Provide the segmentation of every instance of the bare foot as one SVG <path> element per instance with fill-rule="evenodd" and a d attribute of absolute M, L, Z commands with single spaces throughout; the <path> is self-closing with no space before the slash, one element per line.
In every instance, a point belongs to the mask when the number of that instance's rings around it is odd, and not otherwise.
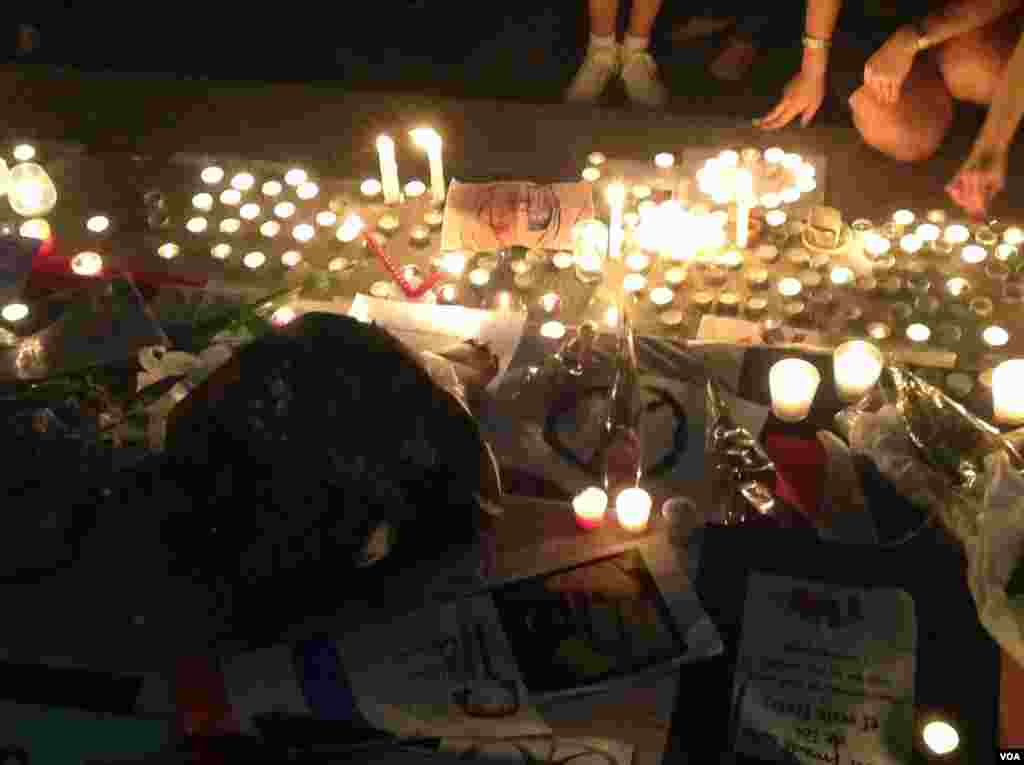
<path fill-rule="evenodd" d="M 745 78 L 749 72 L 756 57 L 758 49 L 752 42 L 735 37 L 729 39 L 711 64 L 710 71 L 715 78 L 726 81 L 736 82 Z"/>

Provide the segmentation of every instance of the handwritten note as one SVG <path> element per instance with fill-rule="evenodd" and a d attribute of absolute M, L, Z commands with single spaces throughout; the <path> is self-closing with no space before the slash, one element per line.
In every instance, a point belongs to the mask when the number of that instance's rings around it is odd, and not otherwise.
<path fill-rule="evenodd" d="M 775 762 L 840 765 L 892 765 L 909 762 L 911 751 L 916 632 L 913 601 L 903 590 L 845 588 L 754 572 L 749 581 L 733 696 L 732 732 L 735 751 Z"/>

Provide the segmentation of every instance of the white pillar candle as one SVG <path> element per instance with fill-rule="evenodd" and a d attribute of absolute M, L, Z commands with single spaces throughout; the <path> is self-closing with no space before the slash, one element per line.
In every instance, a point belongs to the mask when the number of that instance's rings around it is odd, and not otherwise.
<path fill-rule="evenodd" d="M 588 530 L 600 527 L 603 523 L 608 504 L 607 494 L 599 487 L 590 487 L 580 492 L 573 498 L 572 503 L 575 519 L 578 526 L 584 530 Z"/>
<path fill-rule="evenodd" d="M 1015 425 L 1024 424 L 1024 359 L 1013 359 L 1000 364 L 994 369 L 992 381 L 994 416 L 997 422 Z"/>
<path fill-rule="evenodd" d="M 621 258 L 623 238 L 623 210 L 626 194 L 625 186 L 621 183 L 616 182 L 609 185 L 606 191 L 606 196 L 610 212 L 608 234 L 608 256 L 616 261 Z"/>
<path fill-rule="evenodd" d="M 749 244 L 749 228 L 750 210 L 754 203 L 753 177 L 750 171 L 746 169 L 741 169 L 736 172 L 734 183 L 734 194 L 737 206 L 736 233 L 736 246 L 744 250 Z"/>
<path fill-rule="evenodd" d="M 431 187 L 432 198 L 435 204 L 443 203 L 445 196 L 445 183 L 442 156 L 442 140 L 439 134 L 433 128 L 419 128 L 411 131 L 411 136 L 416 143 L 427 152 L 430 169 Z"/>
<path fill-rule="evenodd" d="M 377 138 L 376 144 L 380 165 L 381 177 L 385 203 L 390 204 L 395 204 L 399 202 L 401 197 L 397 165 L 395 157 L 395 143 L 388 135 L 383 135 Z"/>
<path fill-rule="evenodd" d="M 840 345 L 833 354 L 833 366 L 836 385 L 839 396 L 845 403 L 859 400 L 874 386 L 880 375 L 883 364 L 882 352 L 874 345 L 861 341 L 852 341 Z"/>
<path fill-rule="evenodd" d="M 820 382 L 820 373 L 814 365 L 802 359 L 788 358 L 775 363 L 769 371 L 769 384 L 772 410 L 776 417 L 783 422 L 800 422 L 806 418 Z"/>
<path fill-rule="evenodd" d="M 620 492 L 616 499 L 616 516 L 621 527 L 626 530 L 635 533 L 643 532 L 647 529 L 651 512 L 652 500 L 648 492 L 641 488 L 627 488 Z"/>

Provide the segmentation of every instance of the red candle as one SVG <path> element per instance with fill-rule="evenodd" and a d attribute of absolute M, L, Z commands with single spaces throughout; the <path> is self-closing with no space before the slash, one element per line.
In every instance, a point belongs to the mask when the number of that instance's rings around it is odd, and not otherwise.
<path fill-rule="evenodd" d="M 601 489 L 597 487 L 589 487 L 575 496 L 572 503 L 576 522 L 581 529 L 588 530 L 600 527 L 603 523 L 608 504 L 607 494 Z"/>

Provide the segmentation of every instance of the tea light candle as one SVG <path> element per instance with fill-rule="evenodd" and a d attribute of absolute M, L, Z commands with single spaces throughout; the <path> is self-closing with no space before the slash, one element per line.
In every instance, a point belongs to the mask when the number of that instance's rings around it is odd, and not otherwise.
<path fill-rule="evenodd" d="M 481 268 L 476 268 L 469 273 L 468 278 L 471 284 L 472 285 L 477 288 L 481 288 L 487 285 L 490 281 L 491 277 L 491 273 L 489 270 Z"/>
<path fill-rule="evenodd" d="M 1005 346 L 1009 342 L 1010 336 L 1008 331 L 1001 326 L 993 325 L 984 329 L 981 335 L 983 342 L 988 346 L 994 348 Z"/>
<path fill-rule="evenodd" d="M 734 196 L 736 200 L 736 228 L 735 235 L 737 248 L 744 249 L 749 245 L 749 231 L 750 211 L 755 202 L 753 186 L 753 177 L 749 170 L 741 169 L 736 172 L 734 180 Z"/>
<path fill-rule="evenodd" d="M 792 298 L 798 296 L 802 291 L 803 287 L 800 280 L 792 277 L 786 277 L 778 281 L 778 291 L 781 296 L 785 298 Z"/>
<path fill-rule="evenodd" d="M 746 276 L 746 280 L 749 286 L 753 289 L 763 289 L 769 284 L 769 273 L 766 269 L 760 268 L 749 271 Z"/>
<path fill-rule="evenodd" d="M 672 168 L 675 163 L 675 158 L 671 153 L 663 152 L 655 155 L 654 162 L 657 168 L 664 170 Z"/>
<path fill-rule="evenodd" d="M 625 257 L 625 265 L 630 271 L 639 272 L 644 272 L 649 269 L 651 260 L 649 256 L 641 252 L 635 252 Z"/>
<path fill-rule="evenodd" d="M 1004 262 L 1015 256 L 1018 251 L 1015 246 L 1004 243 L 996 246 L 994 253 L 996 259 Z"/>
<path fill-rule="evenodd" d="M 457 276 L 461 276 L 466 266 L 467 258 L 464 252 L 458 251 L 444 253 L 440 259 L 441 269 L 447 273 Z"/>
<path fill-rule="evenodd" d="M 559 309 L 561 301 L 560 296 L 556 293 L 551 292 L 541 296 L 538 301 L 544 313 L 554 315 Z"/>
<path fill-rule="evenodd" d="M 646 531 L 649 523 L 652 505 L 651 496 L 643 488 L 627 488 L 620 492 L 616 499 L 616 516 L 620 525 L 624 530 L 634 533 Z"/>
<path fill-rule="evenodd" d="M 683 312 L 677 309 L 671 309 L 660 313 L 659 318 L 660 322 L 666 326 L 677 326 L 683 321 Z"/>
<path fill-rule="evenodd" d="M 821 285 L 823 280 L 821 275 L 815 271 L 808 270 L 801 272 L 799 278 L 804 289 L 809 290 L 817 290 Z"/>
<path fill-rule="evenodd" d="M 968 228 L 961 224 L 952 224 L 946 227 L 944 235 L 944 239 L 951 244 L 956 245 L 961 245 L 968 241 L 970 237 L 970 232 Z"/>
<path fill-rule="evenodd" d="M 73 257 L 70 263 L 71 269 L 75 274 L 82 276 L 94 276 L 100 273 L 103 267 L 103 259 L 98 253 L 92 252 L 81 252 Z"/>
<path fill-rule="evenodd" d="M 886 322 L 871 322 L 866 327 L 868 335 L 874 339 L 879 341 L 887 339 L 891 336 L 891 328 Z"/>
<path fill-rule="evenodd" d="M 941 231 L 939 227 L 933 223 L 922 223 L 917 227 L 916 232 L 917 237 L 923 242 L 930 243 L 935 241 L 939 238 Z"/>
<path fill-rule="evenodd" d="M 669 305 L 674 300 L 674 292 L 669 288 L 662 285 L 651 290 L 649 296 L 652 303 L 657 306 L 662 307 Z"/>
<path fill-rule="evenodd" d="M 724 267 L 732 271 L 737 271 L 742 269 L 744 264 L 744 257 L 740 252 L 733 250 L 722 255 L 719 262 Z"/>
<path fill-rule="evenodd" d="M 590 530 L 599 527 L 603 524 L 608 504 L 607 494 L 599 487 L 589 487 L 576 495 L 572 501 L 572 505 L 576 522 L 581 529 Z"/>
<path fill-rule="evenodd" d="M 667 270 L 664 275 L 666 283 L 674 287 L 678 287 L 686 283 L 687 279 L 687 270 L 682 267 L 674 267 Z"/>
<path fill-rule="evenodd" d="M 221 193 L 219 198 L 222 204 L 229 206 L 237 206 L 241 200 L 241 192 L 231 187 L 230 189 L 226 189 Z"/>
<path fill-rule="evenodd" d="M 772 411 L 777 418 L 784 422 L 799 422 L 807 418 L 821 378 L 820 373 L 814 365 L 802 359 L 788 358 L 775 363 L 769 371 L 769 383 Z"/>
<path fill-rule="evenodd" d="M 720 312 L 727 315 L 733 315 L 737 313 L 738 308 L 740 301 L 739 295 L 733 292 L 726 291 L 719 296 L 718 307 Z"/>
<path fill-rule="evenodd" d="M 589 154 L 587 159 L 588 163 L 592 165 L 597 166 L 601 165 L 605 163 L 607 158 L 604 153 L 595 151 Z"/>
<path fill-rule="evenodd" d="M 990 247 L 994 245 L 998 242 L 999 238 L 995 231 L 987 225 L 981 225 L 974 231 L 974 238 L 981 246 Z"/>
<path fill-rule="evenodd" d="M 766 299 L 759 297 L 752 297 L 745 303 L 745 312 L 748 317 L 755 320 L 759 319 L 767 309 L 769 303 Z"/>
<path fill-rule="evenodd" d="M 873 258 L 878 258 L 888 253 L 891 247 L 890 240 L 873 231 L 865 233 L 864 240 L 864 251 Z"/>
<path fill-rule="evenodd" d="M 1018 247 L 1022 244 L 1024 244 L 1024 229 L 1015 226 L 1011 226 L 1006 229 L 1003 234 L 1003 241 L 1011 246 Z"/>
<path fill-rule="evenodd" d="M 906 227 L 912 225 L 916 218 L 915 214 L 912 211 L 903 209 L 905 210 L 899 210 L 894 213 L 892 217 L 892 222 L 901 227 Z"/>
<path fill-rule="evenodd" d="M 927 342 L 931 336 L 931 330 L 927 325 L 920 323 L 913 323 L 908 326 L 906 330 L 906 337 L 912 342 L 916 344 Z"/>
<path fill-rule="evenodd" d="M 900 249 L 905 253 L 909 255 L 915 254 L 922 249 L 924 242 L 917 234 L 906 234 L 900 238 Z"/>
<path fill-rule="evenodd" d="M 794 248 L 786 251 L 786 260 L 793 266 L 799 268 L 804 268 L 808 266 L 810 262 L 810 254 L 801 248 Z"/>
<path fill-rule="evenodd" d="M 931 753 L 941 756 L 951 754 L 959 747 L 960 739 L 959 735 L 955 728 L 947 722 L 940 720 L 935 720 L 927 723 L 922 730 L 922 738 L 926 747 Z"/>
<path fill-rule="evenodd" d="M 562 339 L 566 333 L 566 328 L 564 324 L 555 320 L 543 322 L 540 328 L 540 332 L 541 336 L 547 339 L 558 340 Z"/>
<path fill-rule="evenodd" d="M 884 361 L 882 353 L 875 345 L 862 341 L 850 341 L 837 347 L 833 355 L 833 368 L 838 394 L 843 401 L 852 402 L 861 399 L 876 383 L 880 375 Z"/>
<path fill-rule="evenodd" d="M 600 179 L 601 175 L 601 171 L 597 167 L 589 166 L 582 171 L 581 178 L 585 181 L 592 183 Z"/>
<path fill-rule="evenodd" d="M 946 291 L 951 297 L 960 299 L 964 297 L 969 293 L 971 285 L 969 281 L 962 277 L 953 277 L 947 281 L 945 287 Z"/>
<path fill-rule="evenodd" d="M 525 258 L 521 258 L 511 261 L 509 264 L 509 268 L 513 274 L 520 275 L 531 271 L 533 267 L 533 263 Z"/>
<path fill-rule="evenodd" d="M 397 216 L 390 214 L 383 214 L 377 222 L 377 227 L 382 233 L 389 234 L 394 233 L 400 226 L 400 221 Z"/>
<path fill-rule="evenodd" d="M 267 220 L 259 227 L 260 234 L 268 238 L 272 238 L 278 235 L 281 229 L 281 224 L 274 220 Z"/>
<path fill-rule="evenodd" d="M 994 308 L 994 303 L 990 298 L 984 297 L 976 297 L 970 301 L 969 307 L 971 312 L 975 317 L 984 319 L 992 315 Z"/>
<path fill-rule="evenodd" d="M 623 289 L 628 293 L 635 294 L 645 289 L 647 285 L 647 280 L 644 275 L 634 273 L 626 276 L 623 281 Z"/>
<path fill-rule="evenodd" d="M 430 232 L 429 228 L 423 225 L 415 225 L 410 230 L 410 239 L 411 243 L 417 246 L 424 246 L 430 241 Z"/>
<path fill-rule="evenodd" d="M 395 204 L 399 202 L 401 197 L 400 185 L 398 177 L 397 163 L 395 157 L 395 147 L 393 139 L 386 135 L 382 135 L 376 140 L 385 204 Z"/>
<path fill-rule="evenodd" d="M 844 266 L 833 267 L 830 273 L 830 280 L 833 285 L 839 287 L 848 287 L 854 282 L 855 274 L 851 268 Z"/>
<path fill-rule="evenodd" d="M 418 179 L 413 179 L 406 183 L 404 190 L 405 196 L 410 199 L 418 198 L 426 192 L 427 188 L 425 183 Z"/>
<path fill-rule="evenodd" d="M 360 191 L 363 196 L 369 198 L 374 198 L 380 194 L 382 190 L 382 184 L 377 178 L 367 178 L 360 185 Z"/>
<path fill-rule="evenodd" d="M 790 300 L 783 303 L 782 309 L 783 313 L 788 321 L 794 321 L 801 318 L 801 316 L 805 313 L 806 305 L 803 301 L 797 300 Z"/>
<path fill-rule="evenodd" d="M 787 220 L 787 216 L 784 211 L 775 209 L 777 210 L 771 210 L 765 214 L 765 222 L 771 232 L 776 234 L 781 232 L 783 227 Z"/>
<path fill-rule="evenodd" d="M 985 248 L 978 245 L 966 245 L 961 252 L 961 258 L 963 262 L 972 265 L 980 264 L 986 259 L 987 255 Z"/>
<path fill-rule="evenodd" d="M 692 294 L 691 303 L 696 310 L 701 313 L 706 313 L 710 308 L 714 301 L 714 296 L 711 292 L 702 291 Z"/>
<path fill-rule="evenodd" d="M 704 279 L 707 285 L 715 287 L 721 287 L 727 280 L 727 272 L 718 265 L 713 264 L 706 269 Z"/>
<path fill-rule="evenodd" d="M 999 364 L 995 369 L 992 376 L 993 401 L 995 418 L 1000 423 L 1017 425 L 1024 424 L 1024 360 L 1014 359 Z"/>
<path fill-rule="evenodd" d="M 934 224 L 941 225 L 945 224 L 947 218 L 947 214 L 944 210 L 938 209 L 934 209 L 927 212 L 926 217 L 927 221 Z"/>
<path fill-rule="evenodd" d="M 442 285 L 438 291 L 438 302 L 443 305 L 451 305 L 456 303 L 458 299 L 458 289 L 456 285 L 450 283 Z"/>
<path fill-rule="evenodd" d="M 766 210 L 773 210 L 781 205 L 781 198 L 778 193 L 768 192 L 761 196 L 760 202 L 762 207 Z"/>
<path fill-rule="evenodd" d="M 552 265 L 559 270 L 565 270 L 572 267 L 574 259 L 572 254 L 567 252 L 558 252 L 551 258 Z"/>
<path fill-rule="evenodd" d="M 390 282 L 378 281 L 372 284 L 369 289 L 370 295 L 376 298 L 386 299 L 392 296 L 392 288 Z"/>
<path fill-rule="evenodd" d="M 755 255 L 759 260 L 765 263 L 773 263 L 778 259 L 779 253 L 778 247 L 768 244 L 762 244 L 756 248 Z"/>
<path fill-rule="evenodd" d="M 441 228 L 444 218 L 443 213 L 437 210 L 430 210 L 424 214 L 423 219 L 424 224 L 434 230 Z"/>

